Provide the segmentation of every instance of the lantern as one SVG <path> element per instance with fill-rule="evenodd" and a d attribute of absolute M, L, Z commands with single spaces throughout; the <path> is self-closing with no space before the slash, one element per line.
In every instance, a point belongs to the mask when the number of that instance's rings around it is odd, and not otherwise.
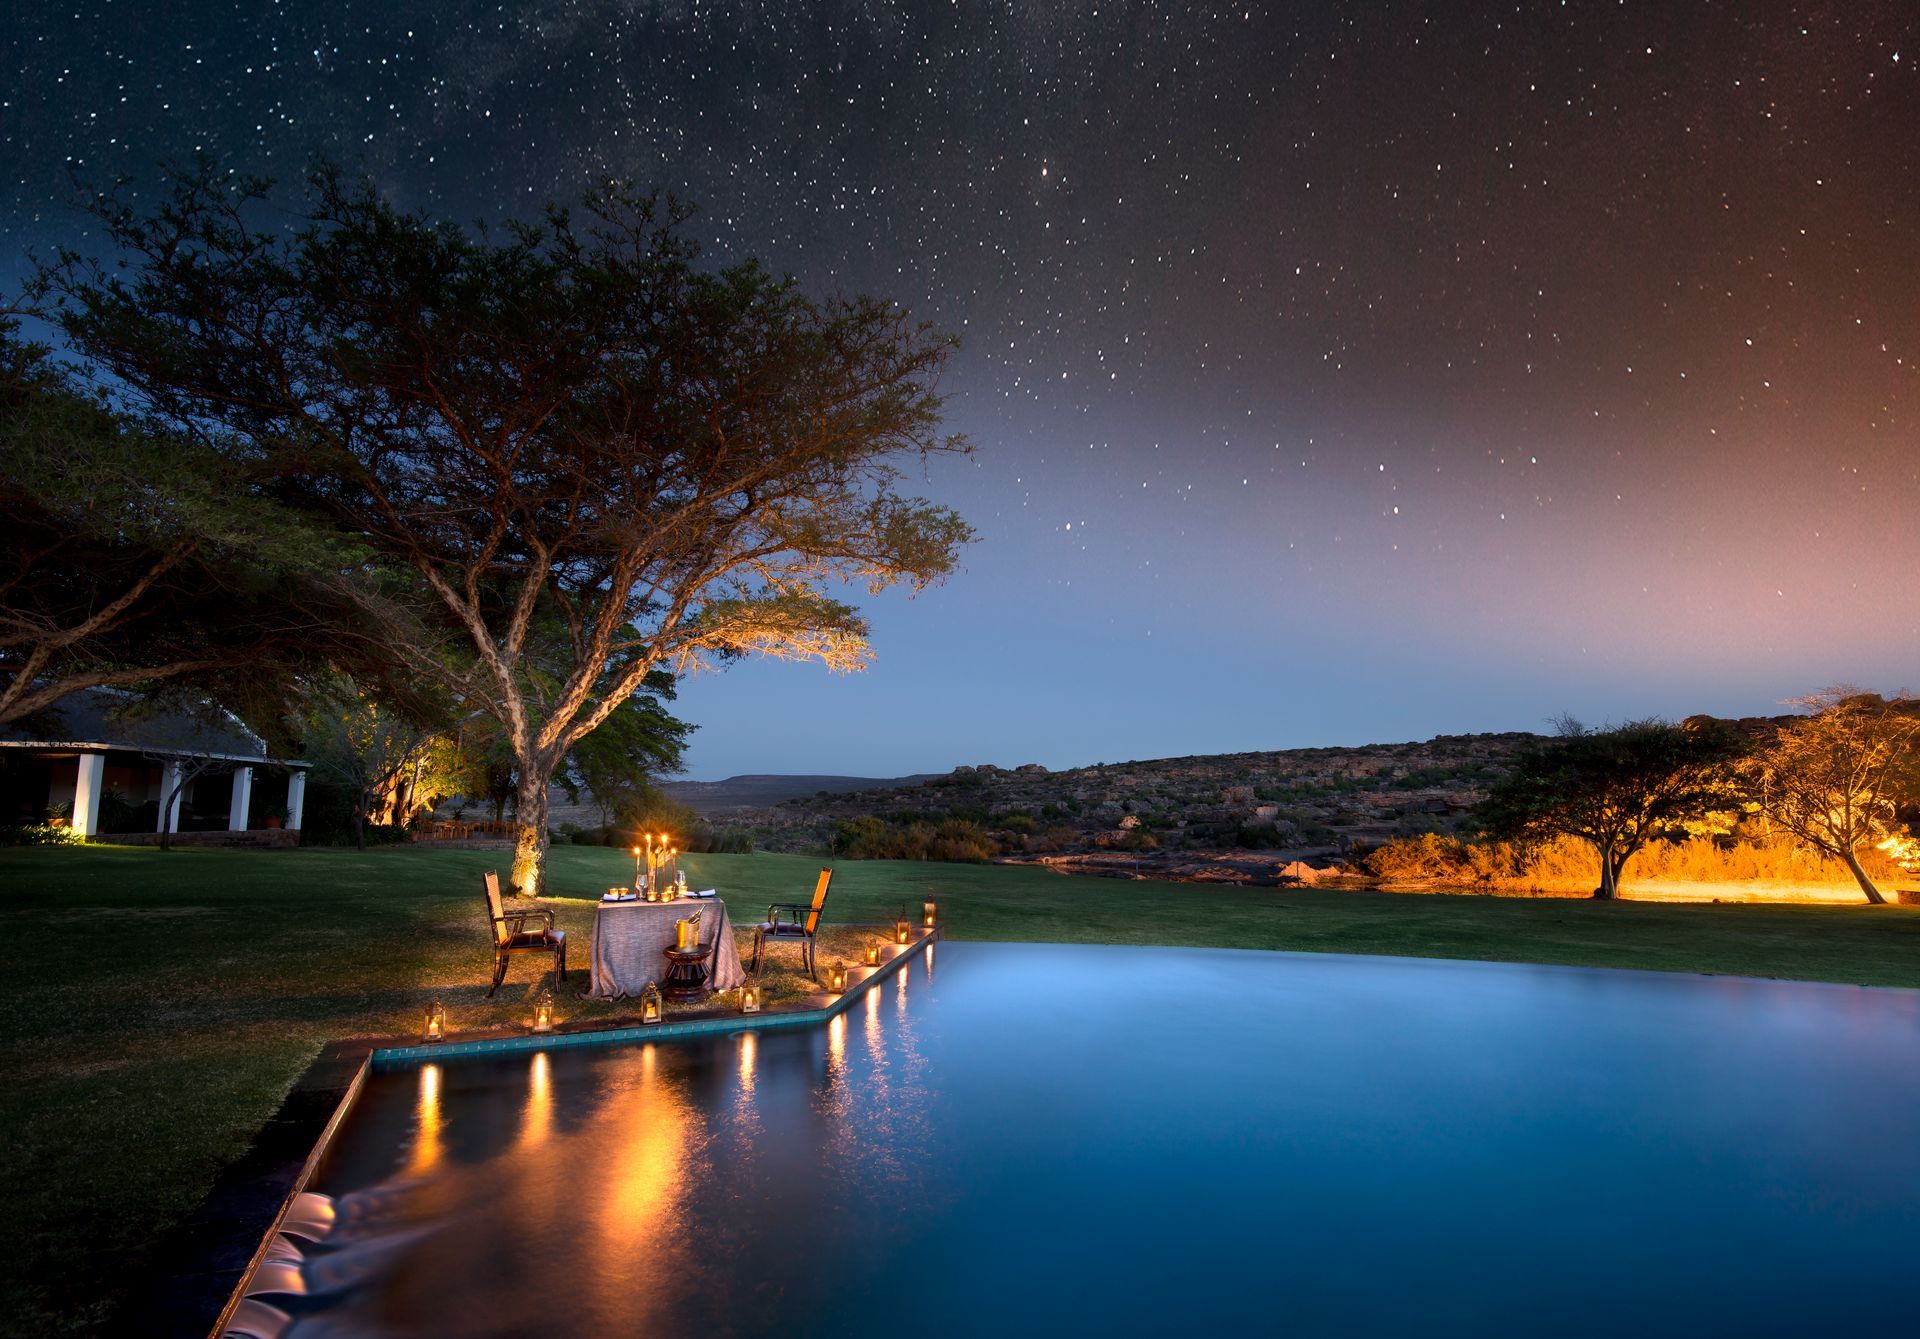
<path fill-rule="evenodd" d="M 835 994 L 844 993 L 847 985 L 847 967 L 842 963 L 836 962 L 829 967 L 827 977 L 828 990 Z"/>
<path fill-rule="evenodd" d="M 762 998 L 758 979 L 749 979 L 740 989 L 740 1008 L 742 1013 L 747 1014 L 758 1013 L 761 1009 Z"/>
<path fill-rule="evenodd" d="M 932 899 L 927 899 L 923 904 L 923 924 L 925 928 L 930 930 L 936 927 L 937 919 L 937 902 Z"/>
<path fill-rule="evenodd" d="M 909 944 L 911 928 L 909 922 L 903 917 L 895 923 L 894 931 L 896 944 L 902 945 Z"/>
<path fill-rule="evenodd" d="M 874 967 L 880 964 L 880 941 L 875 939 L 869 941 L 865 949 L 865 964 L 869 967 Z"/>
<path fill-rule="evenodd" d="M 423 1030 L 423 1040 L 431 1042 L 441 1040 L 445 1036 L 446 1018 L 446 1011 L 441 1001 L 437 997 L 431 1004 L 425 1015 Z"/>
<path fill-rule="evenodd" d="M 534 1004 L 534 1010 L 530 1028 L 533 1033 L 551 1033 L 554 1027 L 554 1001 L 550 991 L 543 991 Z"/>
<path fill-rule="evenodd" d="M 661 1022 L 663 1017 L 663 999 L 658 987 L 653 982 L 649 982 L 641 997 L 641 1021 L 645 1024 L 655 1024 Z"/>

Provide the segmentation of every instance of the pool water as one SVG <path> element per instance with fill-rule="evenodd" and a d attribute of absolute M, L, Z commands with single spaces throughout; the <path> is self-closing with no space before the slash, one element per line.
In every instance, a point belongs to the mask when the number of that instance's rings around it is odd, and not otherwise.
<path fill-rule="evenodd" d="M 1920 1234 L 1920 992 L 1581 969 L 1304 954 L 948 942 L 824 1027 L 400 1066 L 372 1075 L 313 1187 L 341 1199 L 342 1228 L 307 1268 L 324 1295 L 287 1304 L 314 1333 L 375 1336 L 1006 1334 L 1802 1334 L 1911 1324 L 1907 1261 Z"/>

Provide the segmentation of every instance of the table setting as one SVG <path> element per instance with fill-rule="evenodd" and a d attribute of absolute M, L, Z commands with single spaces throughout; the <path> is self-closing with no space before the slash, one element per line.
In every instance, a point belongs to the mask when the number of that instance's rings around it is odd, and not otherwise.
<path fill-rule="evenodd" d="M 666 981 L 671 966 L 692 956 L 706 963 L 704 991 L 724 991 L 740 987 L 746 980 L 725 901 L 713 889 L 685 890 L 668 884 L 651 892 L 619 889 L 604 893 L 596 908 L 591 950 L 591 999 L 638 998 L 649 985 Z"/>

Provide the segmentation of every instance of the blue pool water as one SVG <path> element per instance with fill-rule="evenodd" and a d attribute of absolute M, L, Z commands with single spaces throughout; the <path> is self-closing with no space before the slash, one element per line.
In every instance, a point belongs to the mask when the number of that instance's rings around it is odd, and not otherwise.
<path fill-rule="evenodd" d="M 315 1333 L 375 1336 L 1009 1334 L 1790 1334 L 1910 1328 L 1909 1256 L 1920 1235 L 1920 992 L 1512 965 L 1204 950 L 945 943 L 827 1027 L 399 1067 L 373 1075 L 314 1187 L 341 1198 L 347 1222 L 307 1266 L 323 1296 L 287 1303 Z"/>

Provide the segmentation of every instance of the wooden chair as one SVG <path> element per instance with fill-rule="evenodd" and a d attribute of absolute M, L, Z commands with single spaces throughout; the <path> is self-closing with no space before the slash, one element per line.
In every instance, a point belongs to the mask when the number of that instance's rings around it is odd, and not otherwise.
<path fill-rule="evenodd" d="M 822 868 L 810 904 L 772 904 L 768 907 L 766 922 L 756 930 L 751 971 L 757 974 L 760 968 L 762 946 L 766 940 L 796 940 L 801 942 L 805 967 L 808 975 L 817 981 L 815 958 L 815 938 L 826 900 L 833 871 L 829 868 Z"/>
<path fill-rule="evenodd" d="M 558 981 L 566 980 L 566 932 L 554 930 L 554 913 L 549 908 L 509 912 L 504 910 L 496 871 L 489 870 L 483 876 L 495 954 L 493 981 L 487 994 L 490 998 L 503 982 L 511 954 L 528 952 L 551 953 Z M 527 929 L 527 921 L 544 921 L 543 928 Z"/>

